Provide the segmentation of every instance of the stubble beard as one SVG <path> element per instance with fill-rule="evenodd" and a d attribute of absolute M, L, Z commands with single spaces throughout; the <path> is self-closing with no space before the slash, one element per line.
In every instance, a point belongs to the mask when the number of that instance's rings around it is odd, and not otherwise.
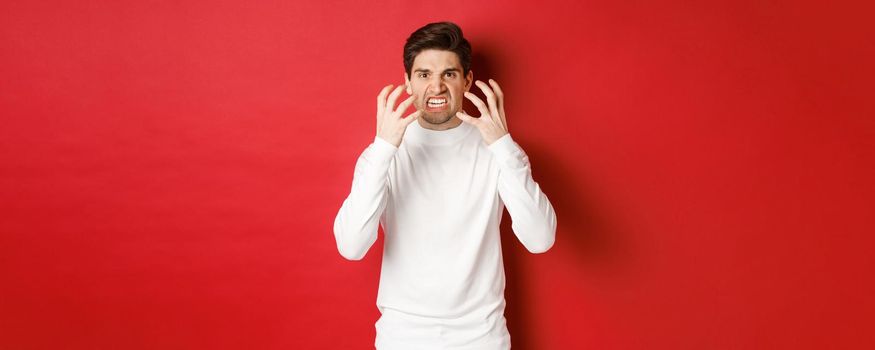
<path fill-rule="evenodd" d="M 423 111 L 423 113 L 421 116 L 424 120 L 430 124 L 436 125 L 440 125 L 445 123 L 449 121 L 453 117 L 455 113 L 451 111 L 441 112 L 436 113 L 426 112 Z"/>
<path fill-rule="evenodd" d="M 426 122 L 433 125 L 441 125 L 450 121 L 456 114 L 457 110 L 451 107 L 447 111 L 441 112 L 426 112 L 424 106 L 418 106 L 421 113 L 420 117 Z"/>

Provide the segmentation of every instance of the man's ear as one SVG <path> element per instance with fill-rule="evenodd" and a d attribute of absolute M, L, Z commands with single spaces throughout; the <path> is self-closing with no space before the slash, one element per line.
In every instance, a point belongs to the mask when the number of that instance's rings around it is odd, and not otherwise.
<path fill-rule="evenodd" d="M 408 73 L 405 72 L 404 77 L 405 79 L 406 91 L 408 95 L 412 95 L 412 90 L 410 82 Z"/>
<path fill-rule="evenodd" d="M 465 91 L 468 92 L 474 80 L 473 79 L 473 70 L 470 70 L 470 68 L 466 77 L 466 82 Z"/>

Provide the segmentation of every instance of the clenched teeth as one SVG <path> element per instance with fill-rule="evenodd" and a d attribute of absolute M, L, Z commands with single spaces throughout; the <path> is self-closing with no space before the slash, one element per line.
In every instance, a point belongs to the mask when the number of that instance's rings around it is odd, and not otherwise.
<path fill-rule="evenodd" d="M 445 104 L 446 104 L 446 99 L 442 98 L 431 98 L 433 99 L 429 99 L 427 103 L 428 103 L 429 106 L 441 106 Z"/>

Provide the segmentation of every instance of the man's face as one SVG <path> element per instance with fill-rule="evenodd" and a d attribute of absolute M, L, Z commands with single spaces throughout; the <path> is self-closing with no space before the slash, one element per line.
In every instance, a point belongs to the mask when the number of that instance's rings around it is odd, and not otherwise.
<path fill-rule="evenodd" d="M 420 120 L 435 125 L 440 125 L 451 121 L 462 107 L 464 98 L 463 93 L 469 90 L 473 81 L 473 72 L 469 70 L 467 76 L 463 76 L 462 68 L 457 54 L 451 51 L 432 49 L 428 49 L 420 52 L 415 58 L 411 70 L 411 77 L 405 72 L 406 91 L 414 97 L 414 106 L 421 111 Z"/>

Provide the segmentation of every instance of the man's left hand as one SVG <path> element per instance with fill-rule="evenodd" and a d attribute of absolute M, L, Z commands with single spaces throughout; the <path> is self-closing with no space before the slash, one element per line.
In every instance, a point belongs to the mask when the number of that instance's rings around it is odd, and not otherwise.
<path fill-rule="evenodd" d="M 464 96 L 470 100 L 479 110 L 481 114 L 480 118 L 475 118 L 462 111 L 457 112 L 456 116 L 464 122 L 469 123 L 478 128 L 486 144 L 489 145 L 509 132 L 507 126 L 504 110 L 504 99 L 503 92 L 495 81 L 490 78 L 489 82 L 492 88 L 484 82 L 478 80 L 475 83 L 483 92 L 487 99 L 488 105 L 471 92 L 465 92 Z"/>

